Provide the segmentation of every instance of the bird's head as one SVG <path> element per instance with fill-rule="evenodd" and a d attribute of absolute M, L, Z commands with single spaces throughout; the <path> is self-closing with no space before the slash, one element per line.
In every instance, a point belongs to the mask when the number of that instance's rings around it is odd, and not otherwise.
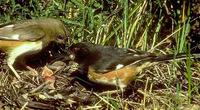
<path fill-rule="evenodd" d="M 93 45 L 91 43 L 82 42 L 75 44 L 71 45 L 68 49 L 69 55 L 70 56 L 72 60 L 79 62 L 83 62 L 84 60 L 88 60 L 86 59 L 92 56 L 90 55 L 94 52 L 91 50 L 93 47 Z"/>
<path fill-rule="evenodd" d="M 52 41 L 53 41 L 60 44 L 66 44 L 66 43 L 69 39 L 70 33 L 67 29 L 65 25 L 64 25 L 62 21 L 55 19 L 49 18 L 44 20 L 46 21 L 44 22 L 43 23 L 43 29 L 48 32 L 45 32 L 49 34 L 50 35 L 48 35 L 51 40 Z"/>

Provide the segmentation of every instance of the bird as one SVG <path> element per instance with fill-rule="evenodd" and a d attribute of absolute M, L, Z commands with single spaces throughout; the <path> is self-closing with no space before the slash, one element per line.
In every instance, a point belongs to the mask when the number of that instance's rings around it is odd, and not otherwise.
<path fill-rule="evenodd" d="M 63 22 L 57 19 L 51 18 L 39 18 L 37 19 L 31 19 L 12 22 L 0 25 L 0 50 L 1 50 L 7 54 L 6 59 L 8 67 L 9 67 L 16 77 L 20 80 L 20 76 L 16 71 L 14 67 L 14 63 L 20 64 L 26 66 L 27 68 L 30 67 L 26 65 L 26 63 L 25 59 L 27 56 L 31 56 L 38 53 L 53 42 L 60 44 L 65 44 L 68 39 L 70 35 L 69 31 L 68 30 L 65 26 Z"/>
<path fill-rule="evenodd" d="M 184 54 L 172 55 L 174 54 L 162 55 L 156 55 L 155 53 L 145 52 L 147 51 L 136 50 L 125 48 L 119 48 L 111 46 L 104 46 L 87 42 L 78 42 L 80 43 L 72 44 L 68 49 L 68 55 L 71 59 L 71 60 L 76 62 L 80 65 L 79 66 L 78 70 L 80 75 L 78 76 L 84 75 L 91 81 L 95 83 L 105 84 L 106 85 L 110 85 L 118 87 L 122 90 L 132 81 L 133 81 L 134 77 L 144 69 L 161 61 L 162 61 L 185 58 L 187 57 L 187 55 L 183 53 Z M 200 58 L 200 54 L 192 54 L 193 59 L 194 58 Z"/>

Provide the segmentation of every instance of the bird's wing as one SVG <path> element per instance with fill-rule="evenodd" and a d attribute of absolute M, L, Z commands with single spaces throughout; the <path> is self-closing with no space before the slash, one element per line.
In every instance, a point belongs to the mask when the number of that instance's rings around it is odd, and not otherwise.
<path fill-rule="evenodd" d="M 11 40 L 18 41 L 36 41 L 44 37 L 45 36 L 45 32 L 42 29 L 38 24 L 34 24 L 28 23 L 22 24 L 24 23 L 20 24 L 19 23 L 17 24 L 11 24 L 0 26 L 0 40 L 9 40 L 13 41 Z"/>
<path fill-rule="evenodd" d="M 95 72 L 99 72 L 103 73 L 108 72 L 118 69 L 119 69 L 125 66 L 138 61 L 141 60 L 146 60 L 152 57 L 155 57 L 155 55 L 151 53 L 146 52 L 137 50 L 131 50 L 124 48 L 119 48 L 107 47 L 101 50 L 100 50 L 102 55 L 101 59 L 96 62 L 92 67 L 97 71 Z"/>

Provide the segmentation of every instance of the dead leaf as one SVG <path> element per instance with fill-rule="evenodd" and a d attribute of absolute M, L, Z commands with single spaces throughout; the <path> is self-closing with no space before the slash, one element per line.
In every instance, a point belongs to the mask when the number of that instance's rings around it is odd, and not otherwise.
<path fill-rule="evenodd" d="M 47 81 L 47 85 L 48 89 L 55 89 L 54 85 L 55 81 L 55 77 L 53 71 L 51 69 L 47 68 L 47 67 L 46 65 L 43 69 L 42 74 L 42 76 L 45 81 L 46 83 Z"/>

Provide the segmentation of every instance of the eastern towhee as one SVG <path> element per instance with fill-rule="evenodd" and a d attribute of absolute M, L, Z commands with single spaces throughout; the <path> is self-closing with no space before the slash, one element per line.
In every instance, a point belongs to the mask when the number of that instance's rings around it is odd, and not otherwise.
<path fill-rule="evenodd" d="M 20 64 L 26 65 L 24 59 L 26 56 L 35 54 L 39 52 L 44 48 L 48 46 L 51 42 L 55 42 L 63 45 L 69 36 L 69 32 L 64 25 L 60 20 L 49 18 L 39 18 L 41 19 L 31 20 L 27 20 L 10 23 L 6 24 L 0 25 L 0 50 L 3 50 L 6 54 L 7 52 L 7 63 L 9 67 L 13 72 L 18 79 L 20 79 L 20 77 L 14 68 L 13 65 L 15 63 L 16 59 L 19 59 L 17 63 L 22 63 Z"/>
<path fill-rule="evenodd" d="M 186 54 L 179 54 L 175 56 L 171 54 L 169 55 L 156 55 L 152 53 L 137 50 L 133 50 L 124 48 L 118 48 L 110 46 L 103 46 L 85 42 L 81 42 L 81 43 L 74 44 L 68 48 L 69 55 L 71 59 L 78 63 L 80 66 L 80 70 L 79 70 L 82 74 L 86 74 L 86 75 L 90 81 L 91 81 L 108 85 L 112 85 L 120 87 L 122 89 L 125 87 L 133 80 L 134 76 L 135 76 L 145 68 L 150 66 L 156 62 L 162 61 L 171 60 L 179 58 L 186 58 Z M 193 54 L 193 57 L 198 57 L 199 59 L 200 55 L 198 54 Z"/>

